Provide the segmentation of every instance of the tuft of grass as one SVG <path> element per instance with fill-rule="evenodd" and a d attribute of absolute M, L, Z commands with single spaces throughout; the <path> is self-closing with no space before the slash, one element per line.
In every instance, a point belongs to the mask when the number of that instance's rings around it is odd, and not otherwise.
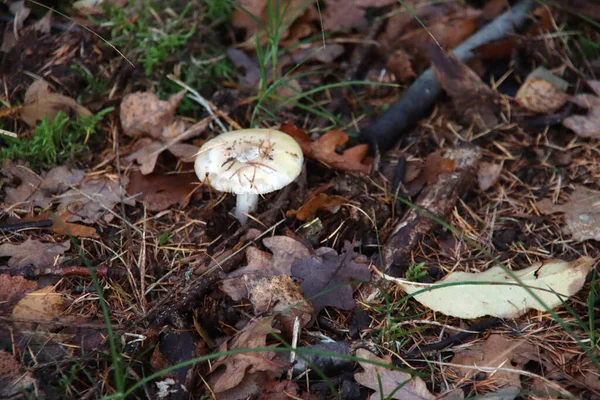
<path fill-rule="evenodd" d="M 51 121 L 44 117 L 41 123 L 35 128 L 31 137 L 23 138 L 2 137 L 6 145 L 0 149 L 0 160 L 7 159 L 18 159 L 27 161 L 33 168 L 58 165 L 74 158 L 88 150 L 87 142 L 90 136 L 96 133 L 96 124 L 108 113 L 114 108 L 107 108 L 94 115 L 71 119 L 66 113 L 61 112 Z"/>
<path fill-rule="evenodd" d="M 420 280 L 422 278 L 427 275 L 427 272 L 424 267 L 425 263 L 420 263 L 418 264 L 414 264 L 410 265 L 406 273 L 405 279 L 411 281 L 416 282 Z"/>
<path fill-rule="evenodd" d="M 193 5 L 192 1 L 187 3 L 180 13 L 176 14 L 172 11 L 166 14 L 164 20 L 158 20 L 155 16 L 159 15 L 154 9 L 154 2 L 145 0 L 140 7 L 135 0 L 129 0 L 129 5 L 125 7 L 118 6 L 111 4 L 106 5 L 105 12 L 110 18 L 108 22 L 95 20 L 94 22 L 111 28 L 111 43 L 114 47 L 122 49 L 136 58 L 142 65 L 146 76 L 150 76 L 155 66 L 163 62 L 184 46 L 196 31 L 196 24 L 188 26 L 189 21 L 186 17 Z M 135 10 L 135 15 L 130 15 L 128 10 Z"/>

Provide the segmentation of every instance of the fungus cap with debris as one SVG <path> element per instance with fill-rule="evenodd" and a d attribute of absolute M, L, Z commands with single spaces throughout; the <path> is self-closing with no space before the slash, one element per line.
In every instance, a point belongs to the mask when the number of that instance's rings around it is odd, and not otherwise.
<path fill-rule="evenodd" d="M 236 218 L 242 223 L 246 222 L 248 213 L 255 211 L 260 195 L 281 189 L 293 181 L 301 172 L 303 160 L 302 150 L 296 141 L 290 136 L 282 132 L 272 129 L 245 129 L 222 134 L 207 142 L 202 146 L 195 160 L 195 171 L 201 181 L 210 184 L 214 189 L 224 192 L 232 192 L 237 195 L 235 213 Z"/>

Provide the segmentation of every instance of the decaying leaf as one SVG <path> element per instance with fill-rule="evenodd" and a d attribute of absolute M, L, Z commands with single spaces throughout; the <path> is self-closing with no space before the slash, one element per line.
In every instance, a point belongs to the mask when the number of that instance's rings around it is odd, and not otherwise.
<path fill-rule="evenodd" d="M 533 71 L 519 89 L 515 97 L 519 104 L 526 109 L 538 113 L 551 113 L 556 111 L 569 101 L 570 97 L 565 91 L 568 89 L 568 83 L 562 79 L 554 75 L 545 68 L 541 67 Z"/>
<path fill-rule="evenodd" d="M 533 345 L 524 339 L 510 339 L 498 334 L 494 334 L 483 341 L 472 344 L 468 347 L 457 352 L 451 362 L 450 370 L 454 375 L 463 379 L 476 379 L 480 382 L 484 380 L 498 388 L 513 389 L 513 393 L 523 392 L 532 392 L 544 394 L 544 398 L 557 397 L 564 395 L 570 396 L 569 391 L 563 389 L 558 383 L 571 380 L 561 370 L 561 368 L 553 363 L 554 355 L 548 355 L 542 347 Z M 523 380 L 519 371 L 527 370 L 527 364 L 533 364 L 538 366 L 542 372 L 537 374 L 544 378 L 539 378 L 530 376 Z M 496 391 L 489 394 L 489 399 L 498 398 L 501 391 Z M 463 365 L 467 367 L 462 369 L 458 366 Z M 486 374 L 483 378 L 481 374 Z"/>
<path fill-rule="evenodd" d="M 354 281 L 370 281 L 369 263 L 359 259 L 359 255 L 353 251 L 354 245 L 347 241 L 342 252 L 339 256 L 335 250 L 328 248 L 320 248 L 316 250 L 314 255 L 310 255 L 299 259 L 292 265 L 291 271 L 293 276 L 301 280 L 301 284 L 305 297 L 311 301 L 317 315 L 323 308 L 329 306 L 345 310 L 349 310 L 355 308 L 355 302 L 353 296 L 353 289 L 349 282 Z"/>
<path fill-rule="evenodd" d="M 25 329 L 35 329 L 36 325 L 44 322 L 51 321 L 60 316 L 64 308 L 64 302 L 61 294 L 56 292 L 52 286 L 49 286 L 29 293 L 18 302 L 14 307 L 12 313 L 13 318 L 17 321 L 17 325 Z M 40 326 L 39 329 L 45 329 L 46 327 Z"/>
<path fill-rule="evenodd" d="M 498 108 L 497 101 L 497 94 L 481 80 L 481 78 L 453 54 L 446 54 L 437 46 L 429 46 L 429 55 L 433 63 L 436 78 L 442 87 L 452 99 L 455 109 L 467 123 L 472 124 L 479 130 L 490 129 L 499 124 L 499 120 L 494 111 Z"/>
<path fill-rule="evenodd" d="M 26 398 L 20 396 L 25 391 L 34 389 L 36 382 L 31 373 L 23 371 L 20 363 L 16 360 L 12 354 L 4 350 L 0 350 L 0 399 L 13 399 Z"/>
<path fill-rule="evenodd" d="M 300 207 L 296 212 L 288 212 L 289 215 L 295 214 L 296 218 L 301 221 L 305 221 L 314 216 L 319 210 L 325 210 L 335 214 L 340 209 L 341 205 L 346 203 L 349 201 L 341 196 L 330 196 L 324 193 L 320 193 L 308 199 L 305 204 Z"/>
<path fill-rule="evenodd" d="M 248 265 L 239 269 L 228 275 L 227 279 L 223 280 L 222 284 L 222 288 L 233 300 L 238 301 L 244 298 L 248 298 L 250 294 L 248 287 L 254 285 L 259 279 L 280 275 L 290 276 L 292 264 L 299 259 L 310 256 L 310 251 L 301 243 L 295 240 L 285 236 L 276 236 L 263 239 L 263 243 L 274 255 L 262 251 L 254 247 L 249 247 L 246 253 Z"/>
<path fill-rule="evenodd" d="M 544 214 L 563 213 L 566 226 L 564 229 L 566 234 L 571 234 L 572 238 L 577 241 L 582 241 L 591 239 L 596 240 L 600 240 L 600 192 L 588 189 L 579 185 L 570 196 L 567 202 L 561 205 L 553 204 L 550 199 L 543 199 L 536 204 L 537 208 Z"/>
<path fill-rule="evenodd" d="M 580 94 L 575 96 L 570 100 L 579 107 L 588 110 L 587 114 L 583 115 L 572 115 L 566 118 L 562 122 L 563 126 L 571 130 L 577 135 L 581 137 L 596 137 L 600 136 L 600 96 L 600 81 L 588 81 L 588 86 L 594 91 L 596 95 L 586 94 Z"/>
<path fill-rule="evenodd" d="M 424 381 L 419 377 L 413 377 L 405 372 L 397 371 L 364 361 L 358 361 L 365 372 L 357 373 L 354 376 L 358 383 L 375 391 L 375 393 L 369 398 L 376 399 L 390 398 L 402 400 L 432 400 L 437 398 L 429 392 Z M 367 360 L 392 365 L 389 355 L 381 359 L 367 350 L 359 348 L 356 352 L 356 357 Z"/>
<path fill-rule="evenodd" d="M 299 318 L 300 328 L 304 327 L 311 321 L 313 313 L 313 309 L 310 303 L 304 297 L 302 290 L 299 285 L 288 276 L 284 275 L 278 275 L 271 277 L 263 278 L 256 282 L 249 288 L 250 296 L 250 300 L 254 306 L 255 314 L 259 315 L 269 312 L 273 312 L 277 314 L 277 319 L 282 323 L 282 332 L 292 335 L 295 319 Z"/>
<path fill-rule="evenodd" d="M 78 104 L 75 100 L 70 97 L 55 93 L 50 92 L 48 83 L 41 79 L 33 82 L 25 93 L 24 104 L 21 110 L 20 118 L 31 127 L 35 127 L 45 116 L 48 120 L 52 121 L 61 110 L 67 114 L 74 113 L 79 116 L 89 116 L 93 114 L 86 108 Z"/>
<path fill-rule="evenodd" d="M 393 73 L 399 83 L 405 83 L 411 79 L 416 77 L 416 74 L 413 69 L 411 62 L 411 57 L 404 50 L 398 49 L 391 54 L 388 59 L 386 63 L 386 69 Z"/>
<path fill-rule="evenodd" d="M 83 171 L 69 168 L 65 166 L 58 166 L 45 173 L 40 176 L 31 170 L 21 165 L 15 165 L 12 161 L 8 159 L 4 161 L 3 167 L 1 172 L 9 178 L 4 183 L 19 183 L 15 188 L 5 184 L 4 190 L 6 194 L 6 202 L 13 204 L 20 204 L 24 206 L 39 207 L 46 207 L 52 203 L 53 197 L 68 189 L 69 186 L 78 184 L 83 178 L 85 174 Z"/>
<path fill-rule="evenodd" d="M 219 393 L 232 389 L 242 382 L 245 376 L 263 372 L 271 373 L 273 377 L 281 373 L 282 367 L 274 358 L 276 353 L 271 351 L 266 352 L 262 351 L 253 353 L 227 355 L 220 358 L 213 365 L 209 382 L 214 392 Z M 267 336 L 272 333 L 278 333 L 279 331 L 271 327 L 273 317 L 263 317 L 252 321 L 229 342 L 225 342 L 218 351 L 224 351 L 236 349 L 250 349 L 260 347 L 266 347 Z"/>
<path fill-rule="evenodd" d="M 385 275 L 386 278 L 398 284 L 406 293 L 411 294 L 424 289 L 431 289 L 414 296 L 417 301 L 437 312 L 460 318 L 476 318 L 488 315 L 503 318 L 515 318 L 525 313 L 530 309 L 545 311 L 545 307 L 541 304 L 505 272 L 499 265 L 480 273 L 454 272 L 434 284 L 412 282 Z M 578 292 L 583 286 L 587 275 L 595 261 L 589 257 L 582 257 L 571 262 L 553 260 L 535 264 L 514 274 L 527 286 L 550 308 L 558 307 L 567 299 Z M 451 283 L 468 283 L 464 285 L 438 286 Z"/>
<path fill-rule="evenodd" d="M 338 154 L 336 151 L 338 147 L 343 147 L 349 140 L 348 136 L 345 132 L 338 130 L 332 130 L 326 133 L 314 142 L 312 142 L 306 133 L 291 124 L 285 123 L 281 125 L 280 130 L 292 136 L 300 145 L 305 156 L 315 159 L 333 168 L 349 171 L 368 173 L 371 168 L 369 164 L 364 164 L 363 161 L 368 151 L 368 144 L 360 144 L 344 150 L 342 154 Z"/>
<path fill-rule="evenodd" d="M 60 201 L 59 210 L 67 210 L 73 214 L 68 221 L 73 222 L 81 221 L 85 223 L 93 223 L 97 221 L 101 218 L 108 222 L 115 217 L 110 212 L 115 205 L 121 202 L 131 206 L 135 205 L 135 201 L 127 195 L 124 189 L 120 186 L 119 182 L 112 180 L 105 176 L 87 177 L 77 188 L 71 189 L 60 196 Z M 126 177 L 120 177 L 121 184 L 127 185 L 128 181 Z"/>
<path fill-rule="evenodd" d="M 193 194 L 198 188 L 199 181 L 195 173 L 188 173 L 169 175 L 145 175 L 134 170 L 129 176 L 129 183 L 127 187 L 127 193 L 137 201 L 144 203 L 146 208 L 150 211 L 162 211 L 178 203 L 181 208 L 185 208 L 192 198 Z"/>
<path fill-rule="evenodd" d="M 25 242 L 20 244 L 3 243 L 0 247 L 0 257 L 11 257 L 6 264 L 10 267 L 17 269 L 33 265 L 39 267 L 47 267 L 52 266 L 60 255 L 70 249 L 70 241 L 67 240 L 62 243 L 46 243 L 31 239 L 29 239 Z"/>
<path fill-rule="evenodd" d="M 123 131 L 127 136 L 136 137 L 147 135 L 155 139 L 162 139 L 166 134 L 165 130 L 174 122 L 176 109 L 186 92 L 182 91 L 171 96 L 168 101 L 159 100 L 155 93 L 147 92 L 136 92 L 125 96 L 122 101 L 120 107 L 120 115 Z"/>
<path fill-rule="evenodd" d="M 395 3 L 395 0 L 330 0 L 327 4 L 326 9 L 322 12 L 323 28 L 325 31 L 336 30 L 352 27 L 365 22 L 365 13 L 367 8 L 377 8 L 386 6 Z"/>
<path fill-rule="evenodd" d="M 485 191 L 494 186 L 500 177 L 502 170 L 502 164 L 491 163 L 487 162 L 481 162 L 479 166 L 477 177 L 478 185 L 481 190 Z"/>
<path fill-rule="evenodd" d="M 0 314 L 10 311 L 13 306 L 30 291 L 36 290 L 38 286 L 37 282 L 27 280 L 21 276 L 11 276 L 3 273 L 0 277 Z"/>

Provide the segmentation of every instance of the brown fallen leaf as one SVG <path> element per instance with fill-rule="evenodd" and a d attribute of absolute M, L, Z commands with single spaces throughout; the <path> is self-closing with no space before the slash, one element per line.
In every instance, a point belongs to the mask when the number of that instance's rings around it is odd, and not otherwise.
<path fill-rule="evenodd" d="M 582 15 L 600 22 L 600 5 L 594 0 L 567 0 L 563 6 L 569 10 L 577 15 Z"/>
<path fill-rule="evenodd" d="M 340 209 L 341 205 L 346 203 L 349 201 L 341 196 L 330 196 L 324 193 L 318 193 L 318 194 L 310 198 L 296 211 L 289 211 L 286 215 L 295 215 L 298 220 L 305 221 L 314 216 L 319 210 L 325 210 L 331 213 L 335 213 Z"/>
<path fill-rule="evenodd" d="M 24 104 L 19 116 L 25 123 L 31 127 L 35 127 L 45 117 L 51 122 L 61 110 L 67 114 L 74 113 L 79 116 L 89 116 L 93 114 L 86 108 L 78 104 L 73 98 L 59 94 L 50 92 L 48 83 L 41 79 L 33 82 L 25 93 Z"/>
<path fill-rule="evenodd" d="M 70 249 L 70 241 L 67 240 L 62 243 L 46 243 L 31 239 L 19 244 L 5 243 L 0 246 L 0 257 L 11 257 L 6 264 L 11 268 L 17 269 L 33 265 L 42 268 L 52 266 L 58 257 Z"/>
<path fill-rule="evenodd" d="M 359 360 L 359 364 L 365 371 L 354 374 L 356 382 L 375 391 L 371 397 L 373 399 L 377 399 L 390 398 L 402 400 L 432 400 L 437 398 L 429 392 L 425 383 L 420 377 L 413 377 L 407 373 L 390 369 L 392 365 L 391 359 L 388 355 L 381 359 L 366 349 L 358 349 L 355 356 L 366 361 Z M 389 364 L 390 368 L 386 368 L 381 366 L 372 364 L 368 361 Z"/>
<path fill-rule="evenodd" d="M 53 232 L 59 235 L 71 235 L 77 237 L 86 237 L 97 238 L 101 237 L 97 233 L 94 227 L 78 224 L 67 222 L 73 215 L 68 209 L 65 209 L 59 214 L 47 212 L 43 212 L 34 217 L 24 218 L 21 220 L 22 222 L 35 221 L 39 221 L 51 219 L 54 223 L 48 228 Z"/>
<path fill-rule="evenodd" d="M 567 103 L 570 97 L 565 91 L 568 86 L 567 82 L 557 77 L 547 70 L 541 67 L 533 71 L 519 89 L 515 97 L 518 103 L 525 109 L 538 113 L 553 113 Z"/>
<path fill-rule="evenodd" d="M 124 204 L 134 206 L 135 202 L 125 191 L 118 182 L 112 180 L 105 176 L 96 176 L 86 178 L 77 187 L 66 192 L 60 196 L 59 212 L 61 213 L 66 209 L 73 214 L 67 221 L 72 222 L 81 221 L 85 223 L 93 223 L 101 219 L 109 223 L 115 216 L 110 212 L 115 205 L 122 202 Z M 120 177 L 121 184 L 126 185 L 129 183 L 127 177 Z"/>
<path fill-rule="evenodd" d="M 385 64 L 386 69 L 393 73 L 399 83 L 405 83 L 417 76 L 413 69 L 411 61 L 411 56 L 401 49 L 398 49 L 391 54 L 387 60 L 386 65 Z"/>
<path fill-rule="evenodd" d="M 83 171 L 60 166 L 54 168 L 40 176 L 28 168 L 20 165 L 15 165 L 12 161 L 7 159 L 4 162 L 1 172 L 9 178 L 5 180 L 1 180 L 6 184 L 3 187 L 6 194 L 5 201 L 11 204 L 19 204 L 23 206 L 38 207 L 46 207 L 51 204 L 55 196 L 68 189 L 69 186 L 78 184 L 83 178 L 85 174 Z M 18 182 L 17 186 L 12 187 L 10 186 Z"/>
<path fill-rule="evenodd" d="M 25 398 L 24 394 L 35 389 L 38 394 L 37 390 L 37 381 L 30 372 L 25 372 L 20 364 L 11 353 L 0 349 L 0 398 L 5 399 L 18 399 Z"/>
<path fill-rule="evenodd" d="M 216 393 L 221 393 L 236 387 L 247 375 L 251 375 L 262 372 L 266 372 L 270 374 L 274 377 L 281 373 L 283 366 L 274 359 L 276 353 L 271 351 L 266 352 L 262 351 L 253 353 L 228 355 L 218 358 L 212 367 L 209 379 L 209 383 L 212 389 Z M 219 352 L 236 349 L 250 349 L 260 347 L 266 347 L 267 336 L 272 333 L 278 333 L 279 331 L 271 327 L 273 319 L 272 317 L 263 317 L 251 321 L 247 326 L 236 335 L 230 342 L 226 342 L 219 348 Z"/>
<path fill-rule="evenodd" d="M 44 322 L 52 321 L 60 316 L 64 309 L 65 305 L 61 294 L 56 292 L 52 286 L 47 287 L 28 293 L 14 306 L 12 313 L 12 317 L 17 321 L 17 325 L 24 329 L 34 329 L 46 330 L 48 327 L 42 326 Z"/>
<path fill-rule="evenodd" d="M 319 161 L 332 168 L 348 171 L 369 173 L 371 165 L 362 163 L 368 151 L 368 144 L 360 144 L 344 150 L 342 154 L 338 154 L 335 150 L 339 147 L 346 145 L 349 139 L 345 132 L 338 130 L 331 130 L 312 143 L 307 134 L 292 124 L 285 123 L 281 125 L 280 130 L 290 135 L 299 143 L 305 156 L 312 158 Z"/>
<path fill-rule="evenodd" d="M 278 275 L 272 277 L 262 278 L 249 287 L 250 296 L 250 300 L 254 307 L 255 315 L 263 315 L 268 312 L 274 312 L 282 325 L 281 328 L 282 332 L 288 335 L 292 334 L 296 317 L 299 319 L 300 328 L 305 327 L 311 321 L 313 313 L 313 308 L 310 303 L 305 299 L 301 288 L 291 277 L 284 275 Z"/>
<path fill-rule="evenodd" d="M 587 83 L 590 88 L 595 92 L 596 96 L 589 94 L 582 94 L 574 96 L 571 101 L 580 107 L 589 111 L 586 115 L 572 115 L 566 118 L 562 122 L 563 126 L 571 130 L 580 137 L 596 137 L 600 136 L 600 96 L 600 81 L 588 81 Z"/>
<path fill-rule="evenodd" d="M 273 254 L 262 251 L 254 247 L 249 247 L 246 253 L 247 261 L 248 265 L 241 268 L 229 274 L 227 278 L 222 281 L 222 288 L 233 300 L 238 301 L 244 298 L 248 298 L 250 294 L 248 287 L 253 285 L 261 279 L 274 276 L 281 275 L 290 276 L 292 264 L 298 259 L 310 256 L 310 251 L 301 243 L 291 238 L 284 236 L 276 236 L 263 239 L 263 243 Z"/>
<path fill-rule="evenodd" d="M 555 204 L 549 199 L 544 199 L 536 203 L 537 208 L 544 214 L 564 213 L 564 220 L 566 225 L 564 228 L 566 234 L 571 234 L 574 241 L 583 241 L 591 239 L 596 240 L 600 240 L 600 192 L 588 189 L 582 186 L 577 186 L 566 202 L 561 205 Z"/>
<path fill-rule="evenodd" d="M 337 30 L 351 27 L 365 22 L 365 13 L 367 8 L 377 8 L 387 6 L 396 3 L 396 0 L 331 0 L 327 2 L 327 7 L 322 12 L 323 29 L 326 31 Z"/>
<path fill-rule="evenodd" d="M 499 124 L 499 120 L 494 111 L 498 108 L 498 94 L 484 83 L 481 78 L 453 54 L 444 54 L 438 46 L 429 46 L 429 54 L 433 64 L 436 78 L 442 87 L 452 99 L 455 110 L 467 123 L 473 125 L 480 130 L 490 129 Z"/>
<path fill-rule="evenodd" d="M 370 281 L 371 276 L 368 262 L 359 258 L 358 254 L 354 252 L 354 245 L 346 241 L 343 252 L 339 255 L 334 249 L 322 247 L 316 250 L 314 255 L 300 258 L 293 263 L 291 270 L 292 276 L 299 279 L 306 298 L 310 300 L 317 315 L 323 308 L 329 306 L 349 311 L 355 307 L 355 302 L 353 296 L 353 289 L 349 282 L 356 281 Z"/>
<path fill-rule="evenodd" d="M 481 190 L 485 191 L 494 186 L 500 177 L 502 170 L 502 164 L 491 163 L 485 162 L 481 162 L 479 166 L 477 177 L 478 185 Z"/>
<path fill-rule="evenodd" d="M 144 203 L 146 208 L 150 211 L 162 211 L 178 203 L 182 209 L 186 207 L 190 200 L 198 189 L 199 181 L 195 173 L 188 173 L 169 175 L 160 175 L 156 174 L 148 175 L 144 175 L 137 171 L 133 171 L 129 176 L 129 183 L 127 187 L 127 193 L 137 201 Z"/>
<path fill-rule="evenodd" d="M 10 311 L 15 304 L 29 292 L 38 289 L 38 282 L 26 280 L 23 276 L 11 276 L 3 273 L 0 277 L 0 314 Z"/>
<path fill-rule="evenodd" d="M 126 95 L 123 99 L 120 106 L 120 115 L 123 131 L 127 136 L 134 137 L 139 137 L 143 135 L 147 135 L 155 139 L 162 140 L 168 134 L 164 131 L 174 122 L 176 109 L 185 95 L 186 91 L 181 91 L 171 96 L 167 101 L 160 100 L 154 93 L 148 92 L 137 92 Z"/>

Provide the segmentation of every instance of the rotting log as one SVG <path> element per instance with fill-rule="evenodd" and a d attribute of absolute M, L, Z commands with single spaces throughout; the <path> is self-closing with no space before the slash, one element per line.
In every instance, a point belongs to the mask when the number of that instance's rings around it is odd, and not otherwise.
<path fill-rule="evenodd" d="M 447 151 L 443 158 L 449 158 L 455 161 L 455 170 L 451 172 L 443 172 L 439 174 L 435 183 L 425 186 L 414 202 L 417 207 L 410 207 L 395 226 L 383 249 L 383 259 L 386 273 L 397 277 L 394 268 L 406 265 L 411 252 L 422 237 L 438 224 L 429 216 L 423 210 L 440 219 L 444 219 L 452 210 L 459 199 L 465 195 L 475 182 L 478 163 L 482 152 L 477 146 L 467 143 L 461 143 L 458 148 Z"/>

